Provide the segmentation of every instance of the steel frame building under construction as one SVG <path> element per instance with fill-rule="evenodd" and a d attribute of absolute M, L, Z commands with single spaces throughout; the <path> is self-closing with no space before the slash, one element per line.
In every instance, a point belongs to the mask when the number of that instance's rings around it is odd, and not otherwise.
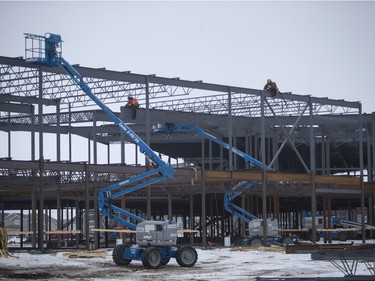
<path fill-rule="evenodd" d="M 229 233 L 233 237 L 246 233 L 246 225 L 235 219 L 223 209 L 223 194 L 241 181 L 255 180 L 257 184 L 238 198 L 238 205 L 261 218 L 278 217 L 284 229 L 300 228 L 301 212 L 305 211 L 326 216 L 340 215 L 363 223 L 359 232 L 363 240 L 373 233 L 366 231 L 364 224 L 374 225 L 374 203 L 375 121 L 374 114 L 364 114 L 360 103 L 288 93 L 274 97 L 262 90 L 194 81 L 102 69 L 90 68 L 74 65 L 96 96 L 126 122 L 151 148 L 176 167 L 174 179 L 125 196 L 116 203 L 148 219 L 167 218 L 180 221 L 184 228 L 198 230 L 198 235 L 184 234 L 190 239 L 205 246 L 208 241 L 221 241 Z M 148 170 L 149 163 L 143 160 L 139 150 L 73 82 L 58 67 L 38 67 L 29 64 L 22 58 L 0 57 L 0 136 L 3 149 L 0 162 L 0 222 L 5 223 L 5 213 L 10 210 L 20 210 L 21 214 L 30 214 L 26 223 L 22 219 L 16 235 L 30 235 L 33 247 L 43 248 L 43 237 L 57 236 L 59 247 L 64 234 L 74 234 L 71 239 L 78 245 L 82 239 L 88 248 L 90 240 L 83 238 L 92 236 L 97 247 L 100 241 L 99 230 L 92 235 L 92 229 L 111 228 L 110 222 L 105 220 L 103 226 L 97 208 L 97 194 L 99 189 L 113 182 L 120 181 Z M 235 147 L 272 167 L 270 172 L 253 169 L 241 159 L 218 146 L 191 133 L 169 134 L 152 132 L 154 128 L 166 123 L 173 124 L 189 123 L 197 126 L 229 144 L 229 148 Z M 124 107 L 129 95 L 136 97 L 141 103 L 136 119 L 132 120 L 130 110 Z M 22 147 L 28 151 L 22 160 L 13 158 L 16 140 L 22 135 Z M 49 219 L 52 210 L 57 210 L 57 229 L 52 229 Z M 78 146 L 77 135 L 86 141 Z M 118 151 L 119 156 L 112 160 L 113 151 Z M 108 244 L 108 231 L 103 231 Z M 45 141 L 51 134 L 53 141 Z"/>

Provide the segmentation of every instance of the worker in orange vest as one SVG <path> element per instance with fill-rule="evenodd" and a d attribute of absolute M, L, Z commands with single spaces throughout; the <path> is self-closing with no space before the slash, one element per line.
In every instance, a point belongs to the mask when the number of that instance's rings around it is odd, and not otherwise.
<path fill-rule="evenodd" d="M 133 120 L 137 118 L 136 117 L 137 110 L 139 107 L 139 103 L 137 99 L 131 96 L 128 97 L 128 103 L 127 101 L 126 107 L 130 107 L 132 110 L 132 118 Z"/>

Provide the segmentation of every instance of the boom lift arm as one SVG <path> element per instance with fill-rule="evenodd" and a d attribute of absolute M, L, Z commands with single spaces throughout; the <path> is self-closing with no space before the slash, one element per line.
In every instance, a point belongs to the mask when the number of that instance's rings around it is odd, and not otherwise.
<path fill-rule="evenodd" d="M 153 129 L 154 132 L 170 133 L 193 132 L 197 133 L 203 137 L 212 141 L 218 144 L 222 147 L 230 151 L 231 148 L 233 153 L 237 155 L 253 166 L 259 168 L 269 170 L 273 170 L 266 165 L 234 147 L 230 148 L 228 144 L 220 140 L 214 136 L 206 132 L 202 129 L 193 124 L 180 124 L 166 123 L 164 127 L 158 127 Z"/>
<path fill-rule="evenodd" d="M 229 213 L 245 222 L 249 223 L 252 219 L 257 219 L 257 217 L 249 212 L 233 203 L 233 201 L 236 197 L 240 195 L 245 191 L 249 189 L 254 186 L 255 182 L 255 181 L 248 182 L 246 181 L 242 181 L 233 187 L 231 191 L 227 192 L 224 193 L 224 209 Z"/>
<path fill-rule="evenodd" d="M 164 180 L 173 178 L 175 170 L 161 159 L 158 155 L 119 118 L 104 104 L 98 99 L 85 82 L 82 76 L 61 56 L 62 44 L 61 36 L 56 34 L 48 33 L 44 36 L 25 33 L 25 43 L 26 47 L 25 52 L 26 62 L 39 65 L 54 66 L 58 66 L 98 105 L 113 122 L 120 127 L 123 132 L 130 137 L 135 144 L 137 144 L 140 150 L 150 161 L 154 169 L 133 177 L 121 182 L 113 184 L 100 190 L 98 198 L 98 205 L 101 214 L 120 223 L 134 230 L 136 229 L 136 225 L 124 219 L 120 215 L 133 219 L 140 222 L 144 219 L 112 204 L 112 200 L 121 196 Z"/>
<path fill-rule="evenodd" d="M 153 129 L 154 132 L 169 133 L 194 132 L 205 138 L 210 140 L 216 143 L 222 147 L 242 158 L 247 162 L 253 166 L 261 169 L 270 171 L 273 169 L 268 166 L 250 156 L 243 152 L 233 147 L 232 148 L 226 143 L 220 140 L 214 136 L 206 132 L 202 129 L 192 124 L 178 124 L 166 123 L 164 127 L 158 127 Z M 233 200 L 247 190 L 254 186 L 255 181 L 247 182 L 249 181 L 242 181 L 233 187 L 231 191 L 224 193 L 224 206 L 225 210 L 233 215 L 246 222 L 250 222 L 252 219 L 256 219 L 257 217 L 242 208 L 241 208 L 233 203 Z"/>

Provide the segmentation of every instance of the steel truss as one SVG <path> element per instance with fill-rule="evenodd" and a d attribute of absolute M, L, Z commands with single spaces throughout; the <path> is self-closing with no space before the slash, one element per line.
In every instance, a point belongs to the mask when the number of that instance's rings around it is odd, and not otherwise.
<path fill-rule="evenodd" d="M 241 123 L 244 130 L 234 136 L 258 136 L 262 134 L 262 118 L 267 118 L 264 122 L 265 136 L 275 138 L 281 147 L 278 152 L 274 151 L 272 164 L 284 145 L 290 145 L 300 160 L 306 171 L 311 171 L 296 148 L 303 143 L 309 145 L 315 142 L 335 140 L 339 145 L 359 138 L 360 117 L 342 125 L 343 116 L 359 116 L 361 112 L 360 102 L 351 102 L 284 93 L 273 98 L 262 90 L 206 83 L 201 81 L 188 81 L 177 78 L 167 78 L 150 75 L 134 74 L 128 71 L 123 72 L 75 66 L 97 97 L 107 104 L 124 104 L 128 95 L 137 96 L 149 110 L 164 110 L 183 113 L 208 114 L 218 120 L 215 125 L 218 133 L 229 138 L 233 137 L 233 132 L 220 129 L 223 125 L 230 126 Z M 0 57 L 0 129 L 9 132 L 13 130 L 38 131 L 61 133 L 76 133 L 104 143 L 119 141 L 121 135 L 110 127 L 97 127 L 106 123 L 104 118 L 100 116 L 92 102 L 58 67 L 37 67 L 27 64 L 23 58 Z M 76 123 L 90 123 L 88 127 L 75 130 L 62 125 L 71 126 Z M 56 106 L 56 113 L 43 112 L 41 105 Z M 233 118 L 246 118 L 244 122 L 236 119 L 225 121 L 220 116 L 229 116 Z M 372 121 L 366 124 L 366 132 L 372 130 Z M 36 104 L 39 106 L 30 108 L 27 104 Z M 144 135 L 145 129 L 135 131 Z M 144 120 L 145 124 L 150 126 L 150 120 Z M 42 129 L 37 129 L 40 124 L 44 125 Z M 319 121 L 320 117 L 329 121 Z M 77 110 L 84 107 L 86 110 Z M 90 132 L 90 127 L 95 129 Z"/>
<path fill-rule="evenodd" d="M 217 126 L 217 132 L 224 137 L 241 137 L 245 132 L 245 137 L 262 135 L 262 129 L 266 138 L 275 138 L 280 147 L 279 151 L 275 151 L 271 163 L 275 161 L 278 154 L 285 145 L 291 146 L 307 172 L 312 169 L 304 161 L 298 151 L 298 145 L 335 140 L 339 145 L 360 138 L 358 134 L 362 121 L 359 117 L 342 125 L 342 118 L 346 116 L 361 116 L 361 103 L 283 93 L 273 98 L 262 90 L 206 83 L 201 81 L 189 81 L 176 78 L 166 78 L 153 75 L 144 75 L 101 69 L 88 68 L 75 65 L 97 97 L 108 105 L 115 104 L 124 104 L 128 95 L 133 95 L 142 101 L 147 110 L 164 110 L 183 113 L 209 114 L 217 124 L 210 124 L 210 128 Z M 37 67 L 27 64 L 23 58 L 0 57 L 0 130 L 7 131 L 18 130 L 61 133 L 75 133 L 104 143 L 119 142 L 121 135 L 110 126 L 100 127 L 106 123 L 106 119 L 100 116 L 92 102 L 58 67 Z M 232 131 L 223 128 L 227 126 L 231 127 L 234 123 L 238 126 L 241 122 L 242 132 L 237 131 L 235 136 Z M 75 130 L 71 127 L 76 123 L 89 123 L 88 127 Z M 57 107 L 54 113 L 45 112 L 41 105 Z M 365 126 L 369 137 L 373 128 L 372 121 Z M 135 131 L 147 137 L 145 129 Z M 151 126 L 150 120 L 146 118 L 144 125 Z M 220 117 L 233 117 L 226 120 Z M 320 122 L 319 118 L 329 120 Z M 30 104 L 39 106 L 30 108 Z M 262 125 L 262 118 L 266 119 Z M 43 128 L 38 128 L 43 123 Z"/>
<path fill-rule="evenodd" d="M 139 100 L 149 101 L 150 108 L 157 109 L 204 113 L 228 114 L 229 109 L 234 116 L 255 117 L 260 116 L 261 100 L 262 91 L 253 89 L 211 84 L 200 81 L 188 81 L 177 78 L 165 78 L 152 75 L 141 75 L 128 72 L 118 72 L 101 69 L 86 68 L 75 65 L 79 73 L 83 75 L 85 80 L 97 97 L 107 105 L 126 102 L 128 95 L 136 96 Z M 57 68 L 49 68 L 45 67 L 37 68 L 28 64 L 21 58 L 11 59 L 13 58 L 0 57 L 0 95 L 6 95 L 26 97 L 40 97 L 39 76 L 42 80 L 42 98 L 47 99 L 58 100 L 62 110 L 70 108 L 78 108 L 95 105 L 70 79 Z M 268 103 L 279 116 L 299 115 L 308 102 L 312 102 L 313 114 L 341 114 L 358 113 L 359 103 L 297 95 L 283 94 L 273 99 L 269 99 Z M 272 116 L 271 110 L 265 110 L 265 116 Z M 226 94 L 209 95 L 210 92 L 223 92 Z M 230 93 L 231 105 L 227 102 Z"/>
<path fill-rule="evenodd" d="M 317 188 L 334 189 L 327 185 L 319 186 L 314 177 L 318 178 L 315 147 L 320 144 L 321 154 L 321 174 L 330 175 L 330 144 L 341 146 L 354 141 L 354 149 L 359 159 L 357 167 L 343 167 L 361 171 L 361 179 L 364 167 L 363 152 L 363 137 L 367 135 L 367 145 L 369 174 L 373 175 L 374 143 L 372 134 L 375 129 L 373 116 L 364 129 L 360 102 L 352 102 L 284 93 L 273 98 L 262 90 L 155 76 L 84 67 L 74 66 L 99 100 L 111 108 L 125 105 L 128 95 L 137 97 L 143 108 L 133 125 L 134 131 L 149 143 L 160 144 L 158 137 L 150 135 L 151 127 L 156 121 L 169 122 L 192 121 L 204 129 L 213 130 L 232 147 L 243 146 L 245 151 L 278 170 L 277 160 L 283 149 L 287 147 L 296 155 L 310 182 L 291 180 L 292 176 L 278 174 L 272 184 L 267 185 L 266 179 L 257 180 L 256 193 L 262 197 L 262 216 L 267 217 L 267 192 L 267 188 L 277 191 L 279 183 L 283 191 L 306 188 L 302 196 L 311 195 L 311 209 L 314 215 L 317 207 L 316 196 Z M 8 132 L 8 141 L 11 142 L 11 131 L 31 131 L 31 149 L 35 149 L 35 133 L 39 132 L 40 161 L 13 161 L 10 156 L 0 161 L 0 172 L 1 198 L 11 201 L 15 198 L 10 191 L 21 194 L 30 193 L 30 187 L 38 189 L 42 202 L 49 191 L 54 196 L 57 187 L 73 200 L 84 200 L 86 209 L 90 209 L 90 202 L 95 200 L 95 193 L 102 184 L 121 181 L 144 171 L 146 167 L 125 165 L 122 158 L 120 165 L 96 165 L 97 142 L 109 143 L 121 141 L 121 155 L 125 154 L 124 136 L 113 128 L 100 113 L 92 100 L 83 92 L 58 67 L 36 67 L 26 63 L 23 58 L 0 57 L 0 131 Z M 202 195 L 201 217 L 206 218 L 205 195 L 228 190 L 241 178 L 233 178 L 237 169 L 236 159 L 223 159 L 222 153 L 214 153 L 212 144 L 201 142 L 201 156 L 191 156 L 198 166 L 185 170 L 177 169 L 175 181 L 161 184 L 149 191 L 132 194 L 133 199 L 145 201 L 151 199 L 167 198 L 171 206 L 171 193 L 176 199 L 187 200 L 193 195 Z M 60 162 L 60 137 L 62 133 L 82 135 L 92 141 L 94 160 L 86 163 Z M 203 179 L 209 178 L 200 174 L 200 167 L 204 172 L 206 158 L 212 168 L 212 160 L 227 161 L 230 175 L 221 181 L 215 178 L 206 184 Z M 56 163 L 43 160 L 43 132 L 56 133 Z M 165 140 L 166 146 L 175 146 L 179 140 L 186 141 L 186 135 L 172 140 Z M 361 198 L 362 218 L 364 222 L 364 188 L 362 183 Z M 300 147 L 308 150 L 307 156 L 301 152 Z M 160 146 L 165 156 L 170 151 Z M 121 110 L 121 119 L 127 113 Z M 36 151 L 31 152 L 33 159 Z M 87 126 L 81 127 L 84 122 Z"/>

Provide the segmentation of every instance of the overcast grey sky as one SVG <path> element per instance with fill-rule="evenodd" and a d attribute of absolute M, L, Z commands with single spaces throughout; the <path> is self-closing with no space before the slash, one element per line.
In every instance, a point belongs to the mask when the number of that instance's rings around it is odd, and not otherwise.
<path fill-rule="evenodd" d="M 260 1 L 194 1 L 132 2 L 128 1 L 82 2 L 34 2 L 0 1 L 0 55 L 12 57 L 24 56 L 24 32 L 43 35 L 48 32 L 60 34 L 64 40 L 63 57 L 71 63 L 89 67 L 105 67 L 110 70 L 131 71 L 135 73 L 148 74 L 192 80 L 202 80 L 206 82 L 259 89 L 263 87 L 267 78 L 271 78 L 277 82 L 282 91 L 291 91 L 295 94 L 363 102 L 363 112 L 370 113 L 375 111 L 374 84 L 375 64 L 375 2 L 309 1 L 276 2 Z"/>
<path fill-rule="evenodd" d="M 63 1 L 59 2 L 27 2 L 1 1 L 0 6 L 0 56 L 24 56 L 24 32 L 39 34 L 49 32 L 61 34 L 64 41 L 63 57 L 73 64 L 78 63 L 83 66 L 94 67 L 103 67 L 114 70 L 130 70 L 135 73 L 148 74 L 192 80 L 253 88 L 262 88 L 267 78 L 272 78 L 278 83 L 282 91 L 291 91 L 298 94 L 362 102 L 364 112 L 374 112 L 374 91 L 373 86 L 375 70 L 375 2 L 309 1 L 275 2 L 261 1 L 194 1 L 132 2 L 128 1 L 82 2 Z"/>

